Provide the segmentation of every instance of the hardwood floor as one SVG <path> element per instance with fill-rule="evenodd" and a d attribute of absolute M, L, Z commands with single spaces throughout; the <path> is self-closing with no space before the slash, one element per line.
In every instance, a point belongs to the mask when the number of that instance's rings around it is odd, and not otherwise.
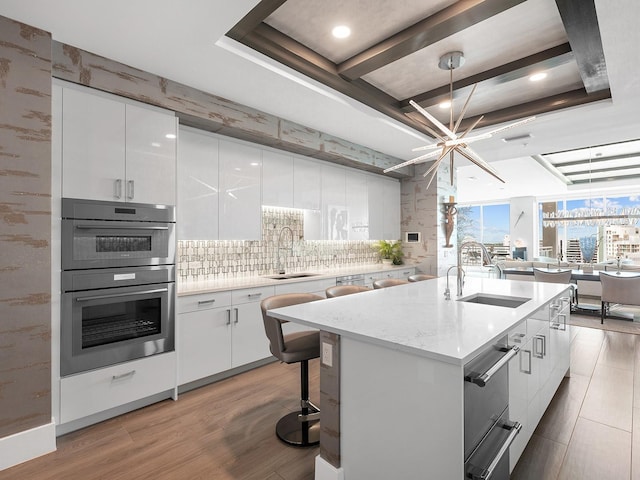
<path fill-rule="evenodd" d="M 59 480 L 201 479 L 214 480 L 312 480 L 318 448 L 300 449 L 283 445 L 274 434 L 275 423 L 283 415 L 296 408 L 299 391 L 299 366 L 274 363 L 266 366 L 181 395 L 178 401 L 167 400 L 145 408 L 60 437 L 56 452 L 0 472 L 0 479 Z M 571 378 L 565 378 L 512 475 L 512 480 L 563 480 L 567 479 L 600 480 L 640 479 L 640 336 L 572 326 Z M 319 365 L 317 360 L 310 363 L 311 399 L 318 402 Z"/>

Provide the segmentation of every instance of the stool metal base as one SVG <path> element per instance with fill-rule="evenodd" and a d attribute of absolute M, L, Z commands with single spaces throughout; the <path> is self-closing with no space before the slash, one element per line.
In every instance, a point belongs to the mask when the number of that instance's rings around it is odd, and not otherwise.
<path fill-rule="evenodd" d="M 317 420 L 306 422 L 301 422 L 298 417 L 303 412 L 293 412 L 284 416 L 277 422 L 276 429 L 276 434 L 280 440 L 290 445 L 301 447 L 313 446 L 319 444 L 320 430 L 320 422 Z"/>

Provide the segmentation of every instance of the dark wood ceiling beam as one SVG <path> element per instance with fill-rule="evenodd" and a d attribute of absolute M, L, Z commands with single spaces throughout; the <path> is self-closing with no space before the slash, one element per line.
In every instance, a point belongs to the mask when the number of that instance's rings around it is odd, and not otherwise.
<path fill-rule="evenodd" d="M 555 0 L 579 68 L 581 77 L 587 93 L 591 93 L 609 89 L 609 82 L 594 0 Z"/>
<path fill-rule="evenodd" d="M 604 90 L 588 95 L 584 89 L 576 90 L 540 99 L 530 102 L 503 109 L 485 113 L 482 121 L 478 124 L 477 129 L 484 127 L 521 119 L 566 108 L 582 105 L 598 101 L 606 100 L 611 98 L 611 94 L 609 90 Z M 470 117 L 462 122 L 459 131 L 464 131 L 470 125 L 477 120 L 477 117 Z"/>
<path fill-rule="evenodd" d="M 461 96 L 459 91 L 457 96 L 455 92 L 479 83 L 484 88 L 488 88 L 526 77 L 537 71 L 550 69 L 569 62 L 573 60 L 570 44 L 565 43 L 543 51 L 460 80 L 453 83 L 454 98 Z M 413 100 L 425 108 L 449 99 L 449 84 L 415 96 L 411 98 L 400 101 L 400 108 L 406 112 L 414 111 L 413 107 L 409 104 L 409 100 Z"/>
<path fill-rule="evenodd" d="M 397 60 L 435 43 L 521 3 L 526 0 L 461 0 L 429 17 L 384 40 L 376 45 L 360 53 L 341 63 L 337 68 L 340 75 L 350 80 L 354 80 Z"/>
<path fill-rule="evenodd" d="M 235 40 L 241 42 L 244 37 L 249 34 L 282 5 L 287 1 L 285 0 L 262 0 L 227 33 L 226 35 Z"/>

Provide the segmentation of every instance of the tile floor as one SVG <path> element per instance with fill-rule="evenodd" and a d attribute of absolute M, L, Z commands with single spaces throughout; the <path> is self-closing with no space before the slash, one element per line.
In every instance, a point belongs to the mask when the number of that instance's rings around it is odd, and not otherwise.
<path fill-rule="evenodd" d="M 569 479 L 592 480 L 605 480 L 640 479 L 640 335 L 572 326 L 571 361 L 571 378 L 565 378 L 511 476 L 512 480 L 564 480 Z"/>

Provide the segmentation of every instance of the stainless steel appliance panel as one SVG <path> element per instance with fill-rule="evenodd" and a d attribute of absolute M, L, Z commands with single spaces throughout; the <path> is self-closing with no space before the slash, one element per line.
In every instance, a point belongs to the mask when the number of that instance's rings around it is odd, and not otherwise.
<path fill-rule="evenodd" d="M 355 275 L 342 276 L 336 278 L 336 286 L 345 285 L 359 285 L 364 286 L 365 284 L 364 274 L 353 274 Z"/>
<path fill-rule="evenodd" d="M 106 366 L 155 354 L 174 350 L 174 342 L 175 286 L 173 282 L 70 292 L 62 294 L 61 345 L 61 375 L 64 376 Z"/>

